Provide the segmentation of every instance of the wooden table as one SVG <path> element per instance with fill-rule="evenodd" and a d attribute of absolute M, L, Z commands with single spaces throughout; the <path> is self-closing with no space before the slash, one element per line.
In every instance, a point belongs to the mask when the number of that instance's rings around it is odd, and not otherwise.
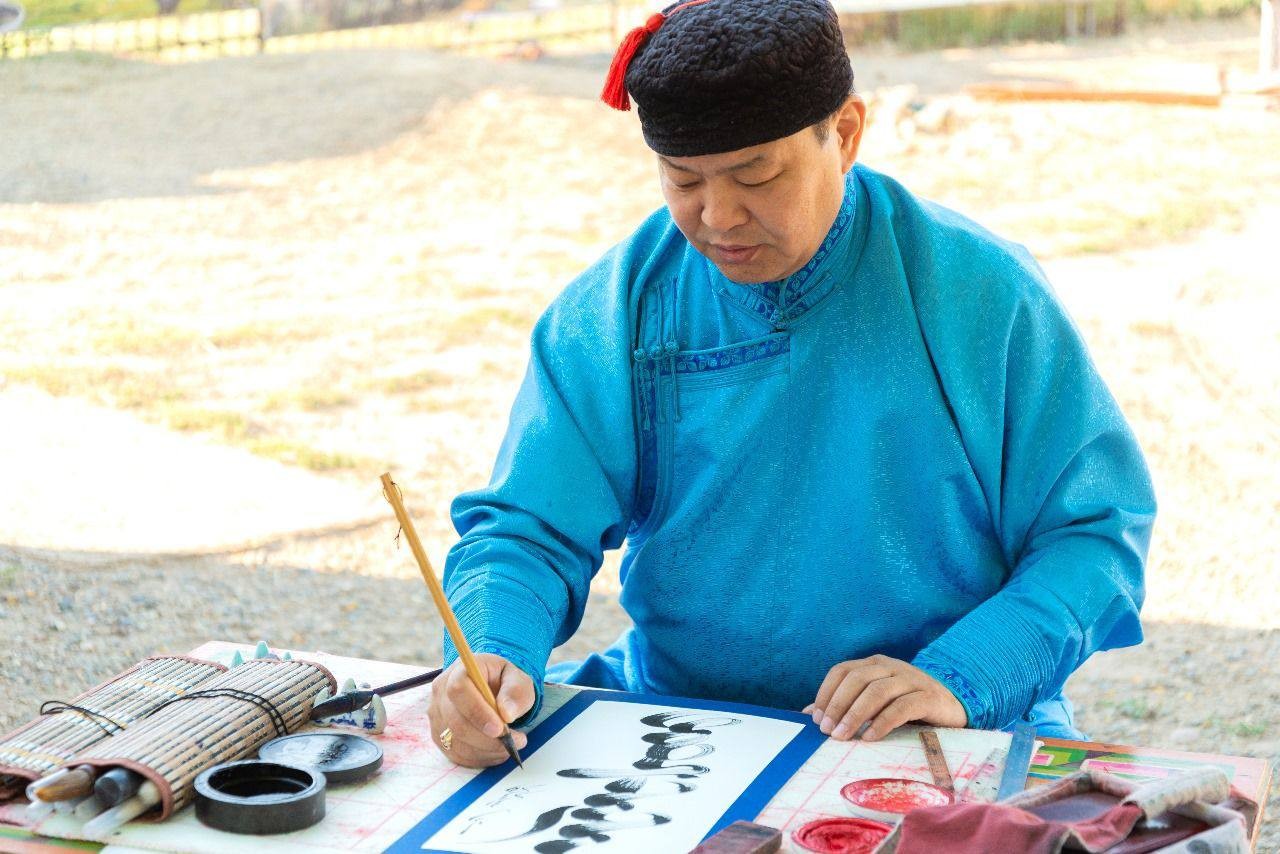
<path fill-rule="evenodd" d="M 404 834 L 476 773 L 451 764 L 431 743 L 425 711 L 429 685 L 387 699 L 388 729 L 378 738 L 387 757 L 381 773 L 365 784 L 329 789 L 327 818 L 314 828 L 284 837 L 253 838 L 254 851 L 348 850 L 381 851 Z M 826 741 L 770 802 L 758 818 L 763 823 L 784 829 L 789 844 L 789 832 L 810 819 L 842 812 L 839 787 L 850 779 L 890 776 L 929 780 L 930 774 L 917 738 L 912 732 L 899 732 L 878 743 Z M 1037 785 L 1089 766 L 1136 779 L 1154 779 L 1206 764 L 1223 769 L 1237 790 L 1260 805 L 1250 827 L 1255 847 L 1270 781 L 1270 766 L 1266 760 L 1044 738 L 1033 760 L 1028 785 Z M 118 843 L 107 847 L 107 854 L 141 849 L 221 852 L 244 844 L 244 839 L 200 826 L 189 808 L 161 824 L 138 822 L 128 825 Z M 994 747 L 1007 746 L 1008 734 L 963 730 L 938 730 L 950 769 L 958 782 L 972 775 Z M 314 660 L 329 668 L 340 681 L 348 676 L 374 684 L 383 684 L 421 672 L 421 666 L 345 658 L 321 653 L 293 652 L 294 657 Z M 47 837 L 0 824 L 0 852 L 98 851 L 103 848 L 95 843 L 67 841 L 75 832 L 66 825 L 40 827 Z M 252 646 L 211 641 L 190 654 L 227 663 L 236 650 L 251 657 Z M 573 687 L 547 685 L 543 717 L 574 695 Z M 0 806 L 0 821 L 21 819 L 20 809 Z"/>

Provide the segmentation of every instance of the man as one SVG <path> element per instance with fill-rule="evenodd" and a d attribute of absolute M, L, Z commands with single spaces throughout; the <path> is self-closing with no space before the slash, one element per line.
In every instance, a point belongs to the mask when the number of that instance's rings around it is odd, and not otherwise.
<path fill-rule="evenodd" d="M 656 153 L 665 206 L 561 293 L 534 329 L 530 362 L 489 487 L 459 496 L 452 509 L 460 539 L 446 561 L 446 587 L 459 619 L 486 671 L 506 722 L 536 713 L 543 679 L 657 694 L 734 700 L 807 711 L 831 737 L 877 739 L 908 721 L 999 729 L 1029 719 L 1043 735 L 1078 736 L 1061 686 L 1093 651 L 1141 642 L 1142 569 L 1156 506 L 1139 448 L 1071 323 L 1027 253 L 855 162 L 866 118 L 833 10 L 825 0 L 694 0 L 652 18 L 620 48 L 604 97 L 616 107 L 635 97 L 645 139 Z M 503 760 L 499 722 L 456 663 L 437 681 L 429 711 L 434 736 L 455 762 L 479 767 Z M 550 651 L 576 630 L 604 551 L 624 545 L 621 603 L 635 623 L 611 648 L 582 662 L 545 669 Z"/>

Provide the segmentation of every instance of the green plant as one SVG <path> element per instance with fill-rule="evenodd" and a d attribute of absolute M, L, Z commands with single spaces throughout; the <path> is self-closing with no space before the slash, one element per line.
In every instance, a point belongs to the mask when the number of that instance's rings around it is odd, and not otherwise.
<path fill-rule="evenodd" d="M 116 21 L 152 17 L 158 14 L 157 0 L 27 0 L 23 4 L 26 10 L 26 26 L 32 28 L 59 26 L 99 21 Z M 220 10 L 226 8 L 227 4 L 218 0 L 182 0 L 177 11 L 183 13 Z"/>
<path fill-rule="evenodd" d="M 1150 720 L 1156 717 L 1156 710 L 1150 706 L 1144 697 L 1130 697 L 1120 701 L 1115 704 L 1116 711 L 1122 716 L 1134 720 Z"/>
<path fill-rule="evenodd" d="M 1234 735 L 1241 738 L 1257 738 L 1265 734 L 1267 730 L 1266 725 L 1246 721 L 1237 723 L 1231 729 Z"/>

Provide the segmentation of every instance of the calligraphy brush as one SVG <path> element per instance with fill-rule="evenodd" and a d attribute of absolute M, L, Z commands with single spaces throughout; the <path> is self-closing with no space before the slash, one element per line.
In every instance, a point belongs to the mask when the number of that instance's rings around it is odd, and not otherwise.
<path fill-rule="evenodd" d="M 442 668 L 427 672 L 374 689 L 353 691 L 341 694 L 315 705 L 311 711 L 310 720 L 317 720 L 349 713 L 362 709 L 372 701 L 374 695 L 385 696 L 433 682 L 442 672 Z"/>
<path fill-rule="evenodd" d="M 432 568 L 401 499 L 399 489 L 387 472 L 381 475 L 384 496 L 392 506 L 398 520 L 444 624 L 470 679 L 485 701 L 496 713 L 503 724 L 503 731 L 499 737 L 509 756 L 522 768 L 523 764 L 515 745 L 508 725 L 503 719 L 496 700 L 474 657 L 455 615 Z"/>

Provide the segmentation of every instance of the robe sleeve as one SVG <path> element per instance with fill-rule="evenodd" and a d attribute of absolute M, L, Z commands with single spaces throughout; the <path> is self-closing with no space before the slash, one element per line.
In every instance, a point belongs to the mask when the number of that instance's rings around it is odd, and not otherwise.
<path fill-rule="evenodd" d="M 1156 509 L 1151 481 L 1136 439 L 1089 357 L 1082 339 L 1029 256 L 1017 248 L 995 277 L 1014 284 L 982 297 L 982 276 L 968 286 L 973 293 L 959 304 L 926 306 L 929 346 L 964 442 L 987 499 L 1009 572 L 1003 587 L 923 648 L 912 662 L 948 686 L 965 707 L 971 728 L 1004 728 L 1027 715 L 1035 703 L 1056 696 L 1070 675 L 1095 651 L 1141 643 L 1139 611 L 1144 595 L 1143 570 Z"/>
<path fill-rule="evenodd" d="M 604 551 L 622 545 L 634 498 L 635 451 L 631 401 L 627 258 L 616 249 L 572 283 L 539 320 L 532 334 L 530 358 L 488 486 L 456 497 L 450 512 L 460 538 L 446 557 L 444 588 L 472 650 L 501 655 L 532 677 L 538 697 L 527 721 L 541 708 L 543 676 L 551 649 L 570 638 L 581 622 L 592 578 L 601 565 Z M 448 636 L 444 637 L 446 665 L 457 657 Z"/>

